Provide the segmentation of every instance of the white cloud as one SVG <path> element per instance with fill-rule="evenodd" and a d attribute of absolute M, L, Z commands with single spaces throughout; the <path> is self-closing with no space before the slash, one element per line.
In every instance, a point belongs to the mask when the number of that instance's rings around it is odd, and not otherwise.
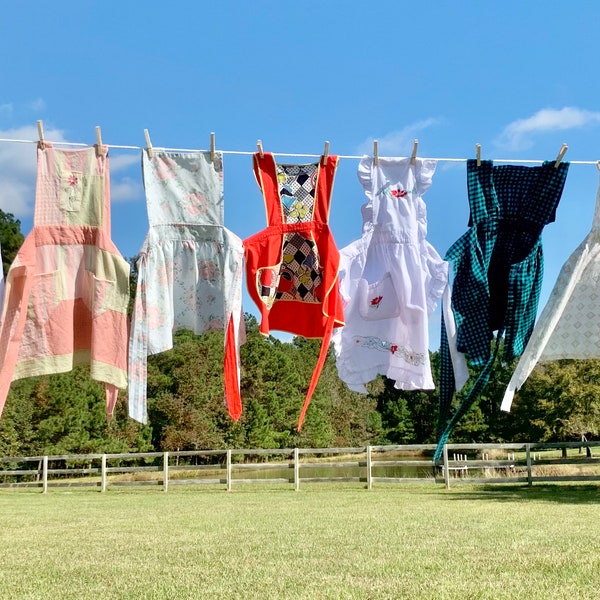
<path fill-rule="evenodd" d="M 129 177 L 124 177 L 118 181 L 111 181 L 110 189 L 111 201 L 116 202 L 126 202 L 143 198 L 144 193 L 142 183 Z"/>
<path fill-rule="evenodd" d="M 122 154 L 115 156 L 111 153 L 110 156 L 110 168 L 111 174 L 122 170 L 128 169 L 131 165 L 141 165 L 141 157 L 139 153 L 135 154 Z"/>
<path fill-rule="evenodd" d="M 418 137 L 420 132 L 431 126 L 438 124 L 441 120 L 433 118 L 429 118 L 424 120 L 413 123 L 399 130 L 390 132 L 378 138 L 370 137 L 363 141 L 357 148 L 357 154 L 361 154 L 373 155 L 373 140 L 378 139 L 378 152 L 380 156 L 408 156 L 412 150 L 414 139 Z"/>
<path fill-rule="evenodd" d="M 139 152 L 135 153 L 121 153 L 116 155 L 110 154 L 110 163 L 111 183 L 110 187 L 111 193 L 111 201 L 116 202 L 124 202 L 137 200 L 144 197 L 144 192 L 141 180 L 141 157 Z M 113 176 L 122 171 L 126 171 L 133 166 L 137 167 L 138 179 L 125 175 L 117 179 Z"/>
<path fill-rule="evenodd" d="M 22 217 L 30 215 L 33 211 L 34 190 L 34 186 L 27 182 L 14 177 L 6 176 L 0 172 L 0 178 L 2 181 L 2 190 L 0 194 L 0 209 L 4 212 L 11 213 L 17 217 Z"/>
<path fill-rule="evenodd" d="M 540 133 L 556 131 L 563 131 L 600 123 L 600 112 L 594 112 L 572 107 L 565 107 L 561 109 L 543 109 L 528 118 L 515 120 L 506 126 L 496 141 L 499 146 L 513 150 L 525 149 L 533 146 L 533 136 Z"/>

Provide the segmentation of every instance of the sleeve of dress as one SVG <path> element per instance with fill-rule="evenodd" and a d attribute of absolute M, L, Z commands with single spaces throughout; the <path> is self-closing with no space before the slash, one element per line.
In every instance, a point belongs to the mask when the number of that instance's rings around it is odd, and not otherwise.
<path fill-rule="evenodd" d="M 581 278 L 583 272 L 589 262 L 590 250 L 587 238 L 571 255 L 562 267 L 552 292 L 538 320 L 526 347 L 509 382 L 501 404 L 501 410 L 510 411 L 515 392 L 520 388 L 529 376 L 540 359 L 561 317 L 577 283 Z"/>
<path fill-rule="evenodd" d="M 146 290 L 147 256 L 141 253 L 138 262 L 138 279 L 130 332 L 128 365 L 129 373 L 128 400 L 129 416 L 133 419 L 144 424 L 147 422 L 147 370 L 148 348 L 148 330 Z"/>

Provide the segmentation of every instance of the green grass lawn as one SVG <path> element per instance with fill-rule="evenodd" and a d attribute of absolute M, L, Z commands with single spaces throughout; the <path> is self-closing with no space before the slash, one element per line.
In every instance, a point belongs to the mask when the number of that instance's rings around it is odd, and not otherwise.
<path fill-rule="evenodd" d="M 241 487 L 232 492 L 188 487 L 171 488 L 166 495 L 159 487 L 108 491 L 51 489 L 46 496 L 35 490 L 0 490 L 0 598 L 21 599 L 255 599 L 477 599 L 558 599 L 597 598 L 600 588 L 600 486 L 456 486 L 449 490 L 429 485 L 380 486 L 370 491 L 358 485 L 305 484 L 298 494 L 287 487 Z"/>

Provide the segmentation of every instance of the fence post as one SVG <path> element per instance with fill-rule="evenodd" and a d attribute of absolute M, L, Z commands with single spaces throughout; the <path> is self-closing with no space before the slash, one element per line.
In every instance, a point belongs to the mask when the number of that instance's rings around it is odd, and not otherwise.
<path fill-rule="evenodd" d="M 163 455 L 163 491 L 166 492 L 168 491 L 169 473 L 169 452 L 165 451 Z"/>
<path fill-rule="evenodd" d="M 528 486 L 532 487 L 532 470 L 531 449 L 531 445 L 530 443 L 526 443 L 526 456 L 527 470 L 527 474 Z"/>
<path fill-rule="evenodd" d="M 106 454 L 102 454 L 101 461 L 101 492 L 106 492 L 107 486 L 107 470 L 106 472 L 107 464 L 107 458 Z"/>
<path fill-rule="evenodd" d="M 228 449 L 226 456 L 226 475 L 227 491 L 230 492 L 232 488 L 232 480 L 231 476 L 232 468 L 232 456 L 231 449 Z"/>
<path fill-rule="evenodd" d="M 446 489 L 450 489 L 450 475 L 448 453 L 448 449 L 446 443 L 443 448 L 443 468 L 445 485 Z"/>
<path fill-rule="evenodd" d="M 367 489 L 372 490 L 372 448 L 369 444 L 366 449 L 366 457 L 367 479 Z"/>
<path fill-rule="evenodd" d="M 43 459 L 43 472 L 42 476 L 43 486 L 43 494 L 47 493 L 48 489 L 48 456 L 44 456 Z"/>
<path fill-rule="evenodd" d="M 294 488 L 297 493 L 300 487 L 300 478 L 299 455 L 299 448 L 294 448 Z"/>

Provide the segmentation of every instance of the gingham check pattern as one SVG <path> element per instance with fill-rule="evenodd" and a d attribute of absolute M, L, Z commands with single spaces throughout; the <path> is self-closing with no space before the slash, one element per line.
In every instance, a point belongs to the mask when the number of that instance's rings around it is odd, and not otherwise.
<path fill-rule="evenodd" d="M 561 163 L 556 169 L 553 162 L 545 162 L 540 168 L 508 165 L 494 166 L 492 161 L 481 161 L 479 168 L 474 159 L 467 162 L 468 191 L 471 214 L 470 229 L 450 247 L 445 258 L 453 264 L 455 274 L 452 295 L 452 307 L 456 321 L 458 350 L 466 353 L 472 366 L 483 367 L 477 379 L 449 420 L 454 387 L 454 377 L 443 320 L 440 351 L 441 371 L 437 458 L 457 422 L 468 411 L 488 382 L 495 358 L 503 341 L 503 356 L 506 361 L 521 355 L 532 332 L 536 317 L 543 276 L 542 228 L 548 223 L 553 222 L 568 172 L 568 163 Z M 498 330 L 495 352 L 490 353 L 494 330 Z"/>

